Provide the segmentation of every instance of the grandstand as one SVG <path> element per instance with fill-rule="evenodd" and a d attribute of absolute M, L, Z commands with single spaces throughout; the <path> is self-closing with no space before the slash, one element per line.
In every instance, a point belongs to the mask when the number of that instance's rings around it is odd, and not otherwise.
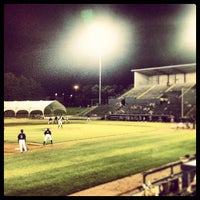
<path fill-rule="evenodd" d="M 190 63 L 192 64 L 187 64 L 168 66 L 130 70 L 133 72 L 134 82 L 134 87 L 128 91 L 117 98 L 113 99 L 109 99 L 108 105 L 103 105 L 99 106 L 93 110 L 89 113 L 90 115 L 97 114 L 105 118 L 113 120 L 130 120 L 139 121 L 143 120 L 154 121 L 169 121 L 171 120 L 180 121 L 180 119 L 193 120 L 196 118 L 196 63 Z M 121 102 L 124 100 L 125 104 Z"/>

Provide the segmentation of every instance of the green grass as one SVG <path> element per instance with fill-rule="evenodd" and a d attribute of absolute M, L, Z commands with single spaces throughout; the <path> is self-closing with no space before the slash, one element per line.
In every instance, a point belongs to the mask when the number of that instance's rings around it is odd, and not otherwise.
<path fill-rule="evenodd" d="M 177 130 L 171 127 L 172 125 L 168 123 L 127 122 L 109 121 L 92 121 L 88 122 L 84 120 L 73 121 L 69 124 L 64 124 L 62 129 L 58 129 L 57 125 L 48 125 L 46 120 L 39 120 L 39 125 L 37 120 L 27 120 L 23 119 L 19 120 L 22 124 L 16 125 L 17 121 L 10 119 L 4 121 L 4 142 L 16 142 L 18 133 L 22 127 L 27 135 L 27 142 L 34 142 L 42 144 L 44 129 L 48 127 L 52 130 L 54 145 L 64 142 L 71 141 L 78 141 L 74 145 L 57 148 L 43 149 L 40 151 L 32 151 L 22 154 L 4 155 L 4 195 L 9 196 L 62 196 L 123 177 L 134 174 L 178 160 L 182 156 L 188 154 L 192 155 L 196 153 L 196 130 Z M 14 125 L 10 126 L 13 121 Z"/>

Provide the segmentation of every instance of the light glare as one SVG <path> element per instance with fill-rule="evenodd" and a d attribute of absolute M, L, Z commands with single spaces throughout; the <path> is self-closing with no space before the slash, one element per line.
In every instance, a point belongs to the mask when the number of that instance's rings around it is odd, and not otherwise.
<path fill-rule="evenodd" d="M 117 19 L 110 16 L 99 16 L 87 23 L 83 23 L 79 20 L 77 20 L 72 27 L 70 33 L 66 36 L 63 35 L 62 43 L 59 54 L 61 60 L 66 60 L 72 62 L 79 62 L 83 66 L 84 64 L 89 65 L 93 65 L 97 63 L 99 55 L 101 54 L 104 63 L 115 58 L 117 59 L 117 55 L 121 59 L 128 55 L 123 52 L 126 52 L 129 47 L 131 40 L 132 34 L 127 22 L 122 19 Z"/>
<path fill-rule="evenodd" d="M 182 44 L 182 46 L 188 50 L 193 51 L 195 50 L 196 52 L 196 7 L 197 6 L 193 5 L 188 12 L 184 12 L 183 15 L 184 24 L 182 29 L 181 32 L 181 37 L 179 38 L 180 40 L 180 44 Z"/>
<path fill-rule="evenodd" d="M 119 35 L 119 31 L 117 26 L 112 21 L 112 23 L 108 21 L 98 21 L 91 24 L 87 27 L 86 28 L 85 33 L 83 39 L 84 42 L 83 47 L 86 50 L 95 54 L 108 54 L 117 47 L 118 44 L 120 40 Z"/>
<path fill-rule="evenodd" d="M 92 23 L 85 24 L 77 29 L 78 30 L 76 36 L 75 35 L 73 41 L 73 46 L 74 52 L 77 52 L 83 56 L 87 56 L 88 55 L 97 57 L 98 55 L 107 56 L 112 55 L 116 53 L 117 48 L 119 48 L 123 39 L 122 33 L 124 29 L 121 25 L 120 23 L 117 23 L 112 20 L 105 18 L 100 18 L 90 22 Z"/>

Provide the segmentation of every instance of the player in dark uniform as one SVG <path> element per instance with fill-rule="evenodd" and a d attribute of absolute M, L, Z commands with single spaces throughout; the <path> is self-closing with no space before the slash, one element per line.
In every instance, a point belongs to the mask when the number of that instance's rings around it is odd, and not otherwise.
<path fill-rule="evenodd" d="M 52 145 L 53 143 L 51 133 L 52 132 L 48 129 L 50 128 L 47 128 L 44 133 L 44 138 L 43 145 L 45 145 L 48 138 L 50 141 Z"/>
<path fill-rule="evenodd" d="M 22 154 L 24 149 L 25 153 L 27 151 L 26 144 L 26 136 L 24 132 L 23 133 L 23 129 L 21 129 L 21 131 L 18 135 L 18 141 L 20 149 L 20 151 Z"/>

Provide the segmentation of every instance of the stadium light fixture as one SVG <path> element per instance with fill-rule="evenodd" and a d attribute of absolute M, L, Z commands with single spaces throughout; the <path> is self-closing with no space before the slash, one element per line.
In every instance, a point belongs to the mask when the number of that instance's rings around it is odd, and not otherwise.
<path fill-rule="evenodd" d="M 118 45 L 120 41 L 120 31 L 121 31 L 117 23 L 107 18 L 102 18 L 102 17 L 97 19 L 86 25 L 87 26 L 83 29 L 82 36 L 81 46 L 82 46 L 85 52 L 85 50 L 89 53 L 97 56 L 98 57 L 99 73 L 99 105 L 101 105 L 101 97 L 102 77 L 102 56 L 113 53 L 115 52 L 113 51 L 118 49 Z"/>
<path fill-rule="evenodd" d="M 84 10 L 81 12 L 81 16 L 79 15 L 66 23 L 67 24 L 66 28 L 60 35 L 58 42 L 59 47 L 60 51 L 57 51 L 59 59 L 65 64 L 69 63 L 75 68 L 79 69 L 84 67 L 84 69 L 96 74 L 97 74 L 96 69 L 94 66 L 98 65 L 99 71 L 99 104 L 101 104 L 101 96 L 102 62 L 105 66 L 110 64 L 111 67 L 118 66 L 118 62 L 130 56 L 130 51 L 133 47 L 132 31 L 134 30 L 133 24 L 130 25 L 128 20 L 109 11 L 100 8 L 95 10 L 91 9 Z"/>
<path fill-rule="evenodd" d="M 76 106 L 77 102 L 77 92 L 79 88 L 79 84 L 78 86 L 77 84 L 73 86 L 74 91 L 75 90 L 74 97 L 75 99 L 74 98 L 75 104 Z"/>
<path fill-rule="evenodd" d="M 190 13 L 189 12 L 187 16 L 186 14 L 186 17 L 185 22 L 186 26 L 183 32 L 183 37 L 182 42 L 184 42 L 187 48 L 189 48 L 191 50 L 196 50 L 196 7 L 194 4 L 191 8 Z"/>
<path fill-rule="evenodd" d="M 55 95 L 55 100 L 57 100 L 58 93 L 53 94 Z"/>
<path fill-rule="evenodd" d="M 79 88 L 79 85 L 74 85 L 73 87 L 75 90 L 76 92 Z"/>
<path fill-rule="evenodd" d="M 194 54 L 195 51 L 196 53 L 196 6 L 191 4 L 189 8 L 190 8 L 189 10 L 187 6 L 186 8 L 188 9 L 186 11 L 185 9 L 181 16 L 182 17 L 180 22 L 183 24 L 180 28 L 179 30 L 180 30 L 176 37 L 177 37 L 178 40 L 176 40 L 180 42 L 178 43 L 190 53 L 188 54 Z"/>

